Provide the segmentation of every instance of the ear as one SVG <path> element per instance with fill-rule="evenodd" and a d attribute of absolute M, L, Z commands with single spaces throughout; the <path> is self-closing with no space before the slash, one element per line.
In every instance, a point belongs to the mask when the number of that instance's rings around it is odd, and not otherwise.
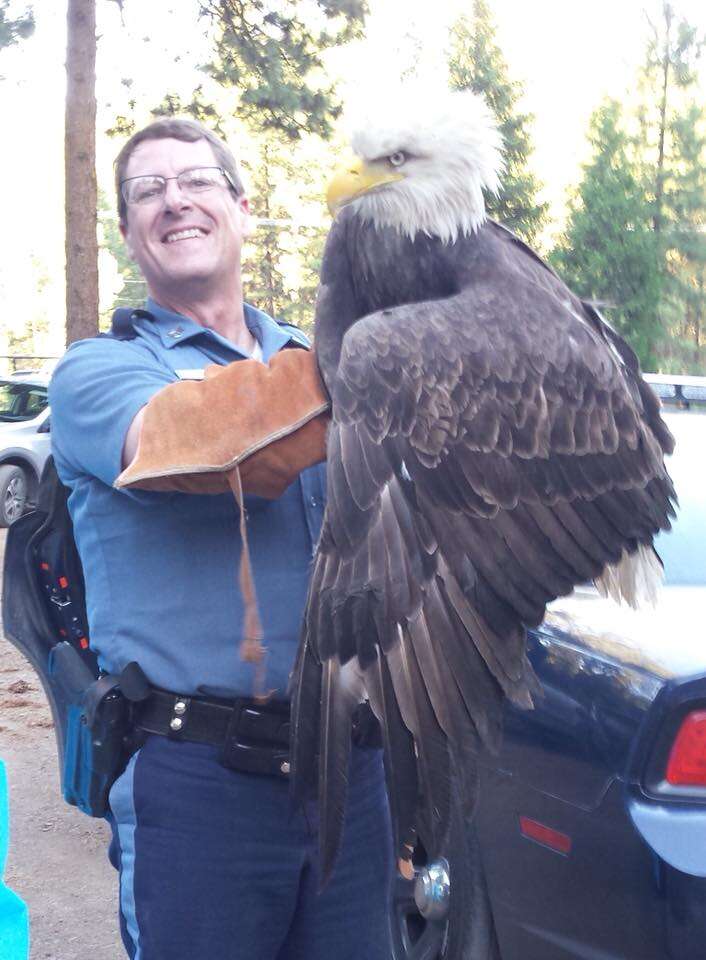
<path fill-rule="evenodd" d="M 248 198 L 246 196 L 242 196 L 237 199 L 237 203 L 241 218 L 242 216 L 243 229 L 242 233 L 243 237 L 249 237 L 254 232 L 254 226 L 252 221 Z"/>
<path fill-rule="evenodd" d="M 125 245 L 129 259 L 135 260 L 134 252 L 131 245 L 129 237 L 129 232 L 127 226 L 121 221 L 119 224 L 119 229 Z"/>

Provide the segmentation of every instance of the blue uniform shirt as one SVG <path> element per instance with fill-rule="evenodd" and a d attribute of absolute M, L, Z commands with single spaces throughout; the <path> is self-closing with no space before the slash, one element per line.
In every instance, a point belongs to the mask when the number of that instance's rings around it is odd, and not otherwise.
<path fill-rule="evenodd" d="M 179 693 L 219 696 L 253 695 L 253 667 L 238 658 L 244 612 L 237 579 L 241 547 L 237 508 L 232 494 L 202 495 L 116 490 L 112 485 L 121 470 L 121 455 L 128 426 L 141 407 L 182 372 L 243 359 L 245 353 L 217 333 L 148 301 L 154 320 L 142 318 L 135 321 L 136 338 L 127 342 L 105 337 L 73 343 L 58 366 L 50 386 L 53 450 L 60 479 L 70 488 L 69 507 L 85 575 L 90 637 L 102 668 L 117 673 L 130 661 L 138 661 L 152 684 Z M 247 496 L 248 537 L 267 653 L 267 687 L 284 693 L 296 650 L 312 560 L 323 516 L 325 472 L 322 464 L 305 470 L 277 501 Z M 307 343 L 302 334 L 245 305 L 245 322 L 261 346 L 264 362 L 291 341 Z M 217 424 L 206 424 L 203 429 L 217 429 Z"/>

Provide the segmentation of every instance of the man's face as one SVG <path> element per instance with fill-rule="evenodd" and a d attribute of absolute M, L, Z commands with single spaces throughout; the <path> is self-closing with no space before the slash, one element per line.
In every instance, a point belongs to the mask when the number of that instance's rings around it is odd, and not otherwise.
<path fill-rule="evenodd" d="M 242 244 L 249 225 L 248 204 L 244 197 L 237 198 L 225 184 L 192 196 L 183 193 L 175 180 L 167 180 L 165 197 L 145 204 L 133 204 L 128 207 L 126 225 L 120 227 L 130 254 L 142 270 L 151 295 L 161 302 L 168 303 L 173 296 L 200 296 L 229 292 L 234 277 L 239 275 Z M 210 144 L 205 140 L 186 142 L 175 139 L 146 140 L 137 146 L 128 161 L 125 178 L 156 174 L 168 178 L 193 168 L 219 166 Z"/>

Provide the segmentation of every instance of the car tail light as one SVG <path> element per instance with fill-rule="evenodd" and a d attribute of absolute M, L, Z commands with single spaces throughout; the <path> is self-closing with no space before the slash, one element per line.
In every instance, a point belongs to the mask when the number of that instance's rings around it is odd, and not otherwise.
<path fill-rule="evenodd" d="M 667 763 L 666 780 L 671 786 L 694 787 L 706 787 L 706 709 L 689 712 L 682 722 L 671 749 Z"/>

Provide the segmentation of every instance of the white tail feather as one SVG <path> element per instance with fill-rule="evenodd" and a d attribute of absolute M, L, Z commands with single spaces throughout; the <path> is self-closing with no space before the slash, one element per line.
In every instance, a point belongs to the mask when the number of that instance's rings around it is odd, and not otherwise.
<path fill-rule="evenodd" d="M 600 577 L 594 581 L 598 590 L 604 597 L 609 597 L 619 604 L 625 602 L 635 610 L 647 603 L 656 605 L 660 587 L 663 581 L 663 568 L 652 546 L 639 545 L 633 555 L 624 550 L 618 564 L 607 566 Z"/>

